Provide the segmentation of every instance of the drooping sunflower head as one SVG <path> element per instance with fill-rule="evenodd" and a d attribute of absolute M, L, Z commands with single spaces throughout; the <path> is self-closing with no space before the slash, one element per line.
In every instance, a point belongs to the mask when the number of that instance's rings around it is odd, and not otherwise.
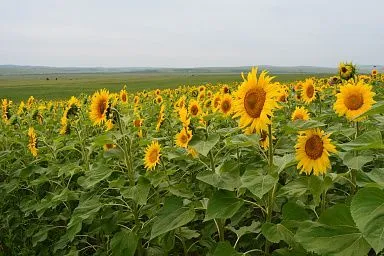
<path fill-rule="evenodd" d="M 120 92 L 120 94 L 119 94 L 121 102 L 125 104 L 128 102 L 128 95 L 126 90 L 124 89 L 123 88 Z"/>
<path fill-rule="evenodd" d="M 273 110 L 278 107 L 277 100 L 276 100 L 279 94 L 279 88 L 274 83 L 270 83 L 273 77 L 268 76 L 266 71 L 263 71 L 257 78 L 257 69 L 254 68 L 249 72 L 246 80 L 243 75 L 244 81 L 235 93 L 235 97 L 233 105 L 234 114 L 233 118 L 239 117 L 239 127 L 243 129 L 250 125 L 252 130 L 256 130 L 257 132 L 261 132 L 261 130 L 267 130 L 267 125 L 271 123 L 271 118 L 273 115 Z"/>
<path fill-rule="evenodd" d="M 184 95 L 180 97 L 174 104 L 175 111 L 177 111 L 185 106 L 186 96 L 185 97 Z"/>
<path fill-rule="evenodd" d="M 220 111 L 226 116 L 230 115 L 232 112 L 232 107 L 233 103 L 232 100 L 232 96 L 229 94 L 224 94 L 222 98 L 221 97 L 220 106 Z"/>
<path fill-rule="evenodd" d="M 81 102 L 75 97 L 73 95 L 67 103 L 67 118 L 77 116 L 79 112 L 81 106 Z"/>
<path fill-rule="evenodd" d="M 105 123 L 105 127 L 106 131 L 112 130 L 114 126 L 113 120 L 112 119 L 108 119 Z"/>
<path fill-rule="evenodd" d="M 199 115 L 200 113 L 201 115 L 201 108 L 199 102 L 193 99 L 191 99 L 189 103 L 189 115 L 193 117 L 195 117 Z"/>
<path fill-rule="evenodd" d="M 188 146 L 189 141 L 192 139 L 192 131 L 187 128 L 188 127 L 183 127 L 183 128 L 177 135 L 176 133 L 175 139 L 176 145 L 180 147 L 187 148 Z"/>
<path fill-rule="evenodd" d="M 302 86 L 301 95 L 301 99 L 307 104 L 315 100 L 316 96 L 316 88 L 313 79 L 306 79 Z"/>
<path fill-rule="evenodd" d="M 90 118 L 93 122 L 94 125 L 99 125 L 103 123 L 107 120 L 107 112 L 109 105 L 109 93 L 107 90 L 103 89 L 99 91 L 98 91 L 93 94 L 90 109 Z"/>
<path fill-rule="evenodd" d="M 33 127 L 30 127 L 28 131 L 29 142 L 28 147 L 31 153 L 34 157 L 36 157 L 38 153 L 37 144 L 37 136 L 35 131 Z"/>
<path fill-rule="evenodd" d="M 338 72 L 340 77 L 345 80 L 348 80 L 353 77 L 356 73 L 356 69 L 355 65 L 352 64 L 352 62 L 348 63 L 344 62 L 346 63 L 341 62 L 339 65 Z"/>
<path fill-rule="evenodd" d="M 336 149 L 329 138 L 329 134 L 326 134 L 321 130 L 317 128 L 315 129 L 307 130 L 301 133 L 298 137 L 296 147 L 296 158 L 299 162 L 298 163 L 297 168 L 300 169 L 300 173 L 304 172 L 308 175 L 312 173 L 317 176 L 317 175 L 324 174 L 330 166 L 329 153 L 335 153 Z"/>
<path fill-rule="evenodd" d="M 292 121 L 299 120 L 308 120 L 309 118 L 309 114 L 307 110 L 303 107 L 296 107 L 296 108 L 293 113 L 292 112 L 291 119 Z"/>
<path fill-rule="evenodd" d="M 156 141 L 151 141 L 153 142 L 149 145 L 148 146 L 145 151 L 145 156 L 144 160 L 145 168 L 148 170 L 154 169 L 156 166 L 156 165 L 160 163 L 161 149 L 161 148 L 158 142 Z"/>
<path fill-rule="evenodd" d="M 184 127 L 188 127 L 190 124 L 190 118 L 188 117 L 188 113 L 186 108 L 184 106 L 182 109 L 181 107 L 178 113 L 179 114 L 179 118 L 181 122 Z"/>
<path fill-rule="evenodd" d="M 336 101 L 333 107 L 336 113 L 340 116 L 345 116 L 349 120 L 354 120 L 355 118 L 369 110 L 375 102 L 372 97 L 376 94 L 372 90 L 372 86 L 367 84 L 362 80 L 360 80 L 356 83 L 350 82 L 340 87 L 340 92 L 336 96 Z"/>
<path fill-rule="evenodd" d="M 156 131 L 159 131 L 160 129 L 161 124 L 162 124 L 165 119 L 165 113 L 164 115 L 165 109 L 165 105 L 163 105 L 165 104 L 161 105 L 159 114 L 158 115 L 156 126 Z"/>

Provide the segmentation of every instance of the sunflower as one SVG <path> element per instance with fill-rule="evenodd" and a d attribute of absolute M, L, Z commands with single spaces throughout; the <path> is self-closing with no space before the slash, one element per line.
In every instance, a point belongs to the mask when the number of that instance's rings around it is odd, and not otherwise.
<path fill-rule="evenodd" d="M 12 103 L 13 102 L 6 99 L 3 99 L 2 102 L 2 118 L 5 123 L 8 123 L 9 119 L 11 118 L 10 107 Z"/>
<path fill-rule="evenodd" d="M 188 117 L 188 113 L 186 108 L 184 107 L 179 110 L 179 118 L 184 127 L 188 127 L 190 124 L 190 118 Z"/>
<path fill-rule="evenodd" d="M 37 144 L 37 136 L 33 127 L 30 127 L 28 131 L 29 142 L 28 147 L 31 153 L 34 157 L 36 157 L 38 153 Z"/>
<path fill-rule="evenodd" d="M 270 118 L 273 116 L 273 110 L 278 107 L 276 99 L 280 93 L 277 86 L 270 82 L 274 78 L 267 75 L 267 72 L 263 71 L 257 79 L 257 69 L 253 68 L 248 74 L 247 80 L 243 77 L 244 80 L 235 95 L 233 107 L 235 115 L 232 118 L 240 117 L 239 124 L 239 128 L 245 128 L 250 125 L 252 131 L 253 130 L 259 131 L 267 129 L 267 125 L 272 123 Z"/>
<path fill-rule="evenodd" d="M 336 153 L 336 149 L 329 138 L 330 135 L 325 134 L 321 129 L 317 128 L 315 129 L 307 130 L 301 133 L 298 137 L 296 148 L 296 158 L 299 162 L 297 166 L 299 170 L 301 167 L 300 173 L 305 172 L 308 176 L 313 171 L 314 175 L 324 174 L 330 166 L 329 153 Z"/>
<path fill-rule="evenodd" d="M 212 104 L 212 100 L 211 99 L 207 99 L 204 103 L 204 107 L 208 112 L 209 110 L 210 109 Z"/>
<path fill-rule="evenodd" d="M 161 130 L 160 129 L 161 124 L 162 124 L 165 119 L 165 115 L 164 113 L 165 109 L 165 105 L 163 105 L 165 104 L 161 105 L 159 114 L 157 119 L 156 130 L 157 131 Z"/>
<path fill-rule="evenodd" d="M 354 76 L 356 72 L 356 66 L 351 63 L 340 63 L 339 66 L 338 70 L 339 76 L 343 79 L 348 80 Z"/>
<path fill-rule="evenodd" d="M 208 96 L 206 97 L 210 99 L 211 98 L 213 94 L 211 90 L 208 90 L 206 95 Z"/>
<path fill-rule="evenodd" d="M 17 112 L 17 115 L 20 115 L 26 111 L 27 109 L 25 105 L 24 101 L 21 101 Z"/>
<path fill-rule="evenodd" d="M 219 107 L 220 107 L 221 97 L 219 93 L 216 93 L 213 98 L 212 103 L 212 111 L 215 112 L 216 112 Z"/>
<path fill-rule="evenodd" d="M 179 109 L 183 108 L 185 106 L 186 96 L 183 96 L 179 98 L 174 104 L 174 108 L 176 112 L 180 110 Z"/>
<path fill-rule="evenodd" d="M 189 103 L 189 112 L 190 116 L 194 117 L 198 116 L 201 112 L 201 108 L 198 101 L 197 101 L 193 99 L 191 99 Z"/>
<path fill-rule="evenodd" d="M 145 168 L 148 170 L 154 169 L 156 165 L 160 163 L 160 159 L 161 153 L 160 155 L 161 148 L 158 142 L 153 140 L 150 146 L 149 144 L 145 151 L 145 159 L 144 157 Z"/>
<path fill-rule="evenodd" d="M 228 85 L 223 85 L 221 89 L 221 91 L 223 94 L 230 93 L 230 89 Z"/>
<path fill-rule="evenodd" d="M 163 101 L 163 99 L 161 95 L 159 95 L 155 98 L 155 102 L 158 104 L 161 104 Z"/>
<path fill-rule="evenodd" d="M 81 105 L 80 101 L 75 97 L 73 95 L 67 103 L 67 117 L 73 116 L 77 116 L 81 106 Z"/>
<path fill-rule="evenodd" d="M 262 129 L 260 136 L 259 143 L 261 147 L 265 150 L 267 150 L 269 147 L 269 139 L 268 132 L 263 130 Z M 272 134 L 272 139 L 274 140 L 275 138 Z M 272 133 L 273 135 L 273 132 Z"/>
<path fill-rule="evenodd" d="M 334 76 L 330 78 L 329 77 L 328 84 L 332 86 L 337 84 L 341 83 L 341 81 L 338 76 Z"/>
<path fill-rule="evenodd" d="M 373 77 L 377 77 L 376 76 L 378 73 L 379 72 L 375 69 L 374 68 L 371 72 L 371 74 Z"/>
<path fill-rule="evenodd" d="M 189 155 L 193 157 L 191 158 L 196 158 L 200 155 L 199 154 L 193 147 L 188 146 L 187 150 L 188 154 Z"/>
<path fill-rule="evenodd" d="M 61 119 L 61 128 L 59 133 L 62 135 L 66 135 L 70 134 L 70 123 L 68 121 L 67 115 L 68 115 L 67 113 L 68 109 L 66 109 L 63 114 L 63 115 Z"/>
<path fill-rule="evenodd" d="M 156 89 L 155 91 L 155 95 L 160 95 L 161 92 L 160 89 Z"/>
<path fill-rule="evenodd" d="M 230 115 L 232 111 L 232 98 L 230 94 L 226 94 L 221 98 L 220 107 L 220 111 L 226 116 Z"/>
<path fill-rule="evenodd" d="M 109 106 L 109 93 L 107 90 L 103 89 L 93 94 L 91 103 L 90 112 L 90 118 L 93 122 L 94 125 L 99 125 L 106 121 L 107 117 L 107 110 Z"/>
<path fill-rule="evenodd" d="M 187 148 L 189 142 L 192 138 L 192 130 L 191 132 L 188 128 L 184 127 L 175 137 L 176 145 L 180 147 Z"/>
<path fill-rule="evenodd" d="M 307 110 L 303 107 L 296 107 L 296 108 L 293 113 L 292 112 L 291 119 L 292 121 L 299 120 L 308 120 L 309 118 L 309 114 Z"/>
<path fill-rule="evenodd" d="M 142 126 L 143 122 L 143 121 L 144 120 L 139 117 L 134 120 L 133 121 L 133 125 L 138 128 Z"/>
<path fill-rule="evenodd" d="M 201 92 L 205 92 L 206 88 L 205 86 L 201 85 L 200 87 L 199 85 L 198 91 Z"/>
<path fill-rule="evenodd" d="M 30 96 L 27 101 L 27 106 L 29 110 L 33 104 L 35 100 L 33 96 Z"/>
<path fill-rule="evenodd" d="M 128 101 L 128 95 L 126 90 L 124 89 L 123 88 L 120 92 L 119 96 L 122 103 L 126 104 Z"/>
<path fill-rule="evenodd" d="M 116 148 L 116 145 L 114 144 L 104 144 L 103 147 L 104 151 L 108 151 L 114 148 Z"/>
<path fill-rule="evenodd" d="M 303 85 L 301 81 L 300 81 L 296 83 L 293 88 L 295 92 L 296 91 L 300 91 L 302 87 L 302 85 Z"/>
<path fill-rule="evenodd" d="M 341 116 L 345 115 L 348 120 L 352 120 L 369 110 L 375 102 L 372 97 L 376 94 L 372 90 L 372 86 L 368 85 L 361 80 L 356 83 L 349 82 L 345 85 L 340 87 L 340 92 L 336 96 L 337 98 L 333 108 L 338 115 Z"/>
<path fill-rule="evenodd" d="M 205 96 L 205 91 L 201 91 L 198 95 L 197 99 L 199 100 L 197 101 L 204 101 L 206 94 Z"/>
<path fill-rule="evenodd" d="M 140 97 L 137 95 L 135 95 L 134 100 L 134 104 L 137 105 L 140 103 Z"/>
<path fill-rule="evenodd" d="M 303 85 L 302 86 L 301 95 L 301 99 L 307 104 L 315 100 L 316 96 L 316 89 L 314 83 L 315 82 L 311 79 L 306 79 Z"/>

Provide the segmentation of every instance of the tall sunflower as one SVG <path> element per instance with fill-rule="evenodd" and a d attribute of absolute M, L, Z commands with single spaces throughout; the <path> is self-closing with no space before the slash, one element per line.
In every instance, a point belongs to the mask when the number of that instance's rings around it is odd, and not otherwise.
<path fill-rule="evenodd" d="M 90 118 L 93 122 L 94 125 L 99 125 L 106 121 L 107 117 L 107 110 L 109 106 L 109 93 L 107 90 L 103 89 L 99 91 L 98 91 L 93 94 L 90 109 Z"/>
<path fill-rule="evenodd" d="M 229 94 L 223 94 L 225 95 L 221 98 L 220 105 L 220 111 L 226 116 L 230 115 L 232 112 L 232 96 Z"/>
<path fill-rule="evenodd" d="M 165 113 L 164 115 L 165 109 L 165 105 L 163 105 L 165 104 L 161 105 L 159 114 L 158 115 L 156 127 L 156 131 L 159 131 L 160 129 L 161 124 L 162 124 L 165 119 Z"/>
<path fill-rule="evenodd" d="M 216 93 L 213 97 L 212 103 L 211 107 L 212 105 L 212 111 L 215 112 L 216 112 L 219 107 L 220 107 L 221 97 L 219 93 Z"/>
<path fill-rule="evenodd" d="M 307 104 L 315 100 L 316 96 L 316 90 L 314 82 L 312 79 L 306 79 L 304 83 L 302 85 L 301 95 L 301 99 Z"/>
<path fill-rule="evenodd" d="M 293 113 L 292 112 L 291 119 L 292 121 L 299 120 L 308 120 L 309 118 L 309 114 L 307 110 L 303 107 L 296 107 L 296 108 Z"/>
<path fill-rule="evenodd" d="M 194 117 L 199 116 L 197 115 L 201 114 L 201 110 L 202 112 L 199 102 L 193 99 L 191 99 L 189 103 L 189 112 L 190 116 Z"/>
<path fill-rule="evenodd" d="M 149 145 L 148 146 L 145 151 L 145 159 L 144 157 L 145 168 L 148 170 L 150 170 L 156 167 L 156 165 L 160 163 L 160 159 L 161 153 L 160 155 L 161 148 L 158 142 L 156 141 L 151 141 L 153 142 Z"/>
<path fill-rule="evenodd" d="M 8 123 L 11 116 L 10 109 L 10 107 L 12 103 L 12 101 L 5 99 L 3 99 L 2 102 L 2 118 L 5 123 Z"/>
<path fill-rule="evenodd" d="M 128 101 L 128 95 L 126 90 L 124 89 L 123 88 L 120 92 L 119 96 L 122 103 L 126 104 Z"/>
<path fill-rule="evenodd" d="M 375 102 L 372 97 L 376 94 L 372 90 L 372 86 L 368 85 L 361 80 L 356 83 L 349 82 L 345 85 L 340 87 L 340 92 L 336 96 L 337 98 L 333 108 L 334 108 L 335 112 L 340 116 L 346 116 L 347 120 L 352 120 L 369 110 Z"/>
<path fill-rule="evenodd" d="M 314 129 L 308 130 L 301 132 L 298 138 L 296 146 L 296 158 L 299 162 L 296 168 L 301 169 L 300 173 L 304 172 L 308 175 L 312 173 L 317 176 L 317 175 L 324 174 L 330 166 L 329 153 L 336 153 L 336 149 L 329 138 L 330 135 L 325 134 L 321 129 L 318 128 Z"/>
<path fill-rule="evenodd" d="M 348 80 L 353 77 L 356 73 L 356 68 L 354 64 L 353 66 L 352 62 L 350 63 L 345 63 L 341 62 L 339 65 L 338 72 L 340 77 L 345 80 Z"/>
<path fill-rule="evenodd" d="M 183 127 L 183 128 L 177 135 L 176 133 L 175 139 L 176 145 L 180 147 L 187 148 L 188 146 L 189 141 L 192 139 L 192 131 L 190 131 L 187 127 Z"/>
<path fill-rule="evenodd" d="M 239 122 L 239 127 L 243 129 L 250 125 L 251 130 L 255 130 L 259 133 L 262 130 L 267 130 L 267 125 L 272 123 L 270 118 L 273 116 L 273 110 L 278 107 L 276 99 L 279 94 L 279 89 L 275 84 L 271 83 L 272 77 L 268 76 L 266 71 L 261 72 L 261 73 L 257 79 L 257 68 L 252 68 L 251 72 L 248 73 L 247 79 L 243 77 L 244 81 L 235 93 L 235 97 L 233 105 L 234 114 L 233 118 L 240 117 Z"/>
<path fill-rule="evenodd" d="M 37 144 L 37 136 L 33 127 L 30 127 L 28 131 L 29 142 L 28 147 L 31 153 L 34 157 L 36 157 L 38 153 Z"/>

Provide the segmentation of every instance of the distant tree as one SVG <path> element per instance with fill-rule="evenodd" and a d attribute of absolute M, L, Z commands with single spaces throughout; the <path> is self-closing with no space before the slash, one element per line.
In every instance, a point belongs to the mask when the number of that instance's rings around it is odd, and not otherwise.
<path fill-rule="evenodd" d="M 58 80 L 57 76 L 55 80 Z"/>
<path fill-rule="evenodd" d="M 48 76 L 46 79 L 47 80 L 49 80 Z"/>

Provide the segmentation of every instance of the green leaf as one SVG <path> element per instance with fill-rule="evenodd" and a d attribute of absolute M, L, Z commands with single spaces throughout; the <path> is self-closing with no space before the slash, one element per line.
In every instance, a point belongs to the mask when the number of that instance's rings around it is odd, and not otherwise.
<path fill-rule="evenodd" d="M 281 248 L 283 249 L 278 249 L 273 251 L 272 256 L 308 256 L 307 253 L 300 251 L 295 250 L 286 248 Z"/>
<path fill-rule="evenodd" d="M 213 256 L 240 256 L 244 254 L 238 252 L 232 247 L 230 243 L 226 241 L 227 242 L 219 242 L 213 254 Z"/>
<path fill-rule="evenodd" d="M 134 232 L 125 229 L 125 230 L 119 232 L 114 235 L 110 242 L 111 250 L 113 255 L 120 256 L 134 256 L 138 242 L 138 238 L 136 234 Z"/>
<path fill-rule="evenodd" d="M 198 231 L 189 229 L 188 227 L 182 227 L 178 229 L 177 229 L 175 233 L 179 236 L 184 238 L 188 240 L 195 238 L 198 238 L 200 235 Z"/>
<path fill-rule="evenodd" d="M 282 240 L 286 242 L 288 244 L 293 247 L 295 246 L 294 234 L 286 227 L 282 224 L 264 223 L 262 227 L 262 233 L 266 238 L 268 240 L 274 243 L 278 243 Z"/>
<path fill-rule="evenodd" d="M 48 232 L 54 228 L 55 227 L 43 227 L 43 228 L 39 230 L 36 234 L 33 235 L 32 240 L 33 247 L 34 247 L 38 244 L 36 243 L 42 242 L 46 240 L 48 236 Z"/>
<path fill-rule="evenodd" d="M 224 190 L 220 190 L 215 192 L 213 196 L 209 199 L 207 207 L 206 215 L 204 221 L 206 221 L 217 218 L 221 218 L 225 219 L 230 218 L 238 211 L 243 204 L 243 201 L 242 201 L 236 197 L 235 193 L 228 191 Z"/>
<path fill-rule="evenodd" d="M 241 177 L 242 187 L 246 188 L 253 194 L 257 197 L 260 198 L 271 190 L 276 183 L 277 183 L 278 179 L 277 177 L 274 177 L 268 174 L 263 174 L 263 170 L 261 169 L 248 169 Z"/>
<path fill-rule="evenodd" d="M 294 238 L 308 251 L 323 255 L 346 256 L 356 256 L 367 255 L 371 247 L 363 237 L 362 233 L 355 227 L 353 220 L 350 214 L 349 208 L 345 205 L 336 205 L 324 211 L 324 213 L 320 218 L 319 222 L 305 222 L 298 230 Z"/>
<path fill-rule="evenodd" d="M 78 184 L 84 188 L 84 189 L 88 189 L 94 186 L 101 181 L 106 179 L 112 174 L 113 170 L 108 168 L 104 166 L 99 166 L 95 169 L 92 168 L 88 173 L 87 171 L 86 176 L 82 176 L 78 178 Z"/>
<path fill-rule="evenodd" d="M 285 204 L 284 205 L 282 209 L 283 219 L 286 220 L 302 221 L 307 220 L 309 219 L 309 215 L 305 208 L 293 202 L 289 202 Z"/>
<path fill-rule="evenodd" d="M 366 187 L 368 188 L 363 188 L 357 192 L 352 201 L 351 206 L 351 214 L 357 226 L 362 233 L 364 237 L 377 253 L 384 249 L 384 191 L 378 188 L 370 188 Z"/>
<path fill-rule="evenodd" d="M 295 155 L 293 154 L 285 154 L 285 155 L 281 157 L 279 156 L 275 156 L 274 159 L 274 165 L 278 167 L 278 168 L 277 172 L 280 173 L 285 169 L 289 167 L 294 166 L 298 163 L 297 162 L 295 159 Z"/>
<path fill-rule="evenodd" d="M 378 149 L 384 149 L 384 146 L 382 138 L 380 131 L 375 130 L 377 131 L 370 131 L 363 134 L 358 137 L 354 140 L 350 142 L 342 144 L 339 144 L 339 148 L 340 146 L 344 151 L 357 150 Z"/>
<path fill-rule="evenodd" d="M 353 151 L 348 151 L 350 152 L 340 152 L 339 154 L 342 160 L 343 160 L 343 164 L 350 168 L 350 169 L 359 170 L 367 163 L 371 162 L 373 159 L 373 155 L 358 155 L 357 157 Z"/>
<path fill-rule="evenodd" d="M 145 205 L 147 201 L 147 199 L 151 186 L 150 181 L 141 176 L 138 180 L 137 184 L 135 186 L 127 188 L 124 188 L 120 191 L 123 197 L 130 199 L 133 199 L 137 204 L 141 205 Z"/>
<path fill-rule="evenodd" d="M 183 205 L 182 199 L 173 196 L 167 198 L 162 209 L 160 210 L 159 215 L 155 220 L 151 232 L 151 239 L 182 226 L 192 221 L 195 216 L 195 212 L 192 207 L 184 206 Z"/>
<path fill-rule="evenodd" d="M 240 173 L 237 162 L 233 161 L 228 161 L 216 169 L 215 174 L 211 171 L 205 171 L 198 174 L 196 178 L 200 180 L 217 188 L 233 191 L 240 186 Z"/>
<path fill-rule="evenodd" d="M 238 239 L 239 239 L 243 236 L 250 233 L 259 233 L 260 231 L 260 229 L 261 223 L 257 221 L 252 221 L 251 225 L 249 226 L 243 226 L 238 229 L 235 229 L 235 228 L 231 226 L 227 226 L 226 228 L 230 230 L 236 234 L 237 238 Z"/>
<path fill-rule="evenodd" d="M 210 151 L 218 142 L 220 138 L 221 137 L 217 134 L 212 134 L 208 136 L 207 140 L 203 140 L 199 139 L 200 140 L 193 140 L 193 138 L 189 144 L 192 147 L 199 153 L 204 156 L 207 156 Z"/>
<path fill-rule="evenodd" d="M 94 197 L 87 199 L 84 201 L 80 201 L 79 205 L 77 206 L 72 215 L 70 221 L 67 226 L 67 235 L 69 240 L 72 241 L 77 233 L 81 231 L 82 225 L 83 220 L 90 219 L 94 217 L 101 207 L 101 205 L 98 199 Z"/>
<path fill-rule="evenodd" d="M 307 193 L 308 189 L 308 176 L 304 176 L 297 179 L 291 181 L 284 186 L 280 188 L 277 194 L 278 197 L 289 197 L 287 198 L 294 197 L 299 197 Z"/>

